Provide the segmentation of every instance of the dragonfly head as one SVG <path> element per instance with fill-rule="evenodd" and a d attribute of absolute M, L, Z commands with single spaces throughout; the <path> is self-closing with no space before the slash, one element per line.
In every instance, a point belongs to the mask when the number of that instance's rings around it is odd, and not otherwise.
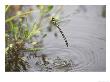
<path fill-rule="evenodd" d="M 56 18 L 52 17 L 52 21 L 55 21 L 55 19 Z"/>

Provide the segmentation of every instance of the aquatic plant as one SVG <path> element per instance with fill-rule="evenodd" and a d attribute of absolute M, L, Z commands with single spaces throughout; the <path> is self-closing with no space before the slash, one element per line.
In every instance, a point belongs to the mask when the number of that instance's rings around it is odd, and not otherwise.
<path fill-rule="evenodd" d="M 44 34 L 42 30 L 43 30 L 42 25 L 44 25 L 43 22 L 43 20 L 47 18 L 48 21 L 47 22 L 50 26 L 52 22 L 50 21 L 54 21 L 52 19 L 53 15 L 50 14 L 50 13 L 54 7 L 55 6 L 49 5 L 37 5 L 36 8 L 40 11 L 39 14 L 39 20 L 37 17 L 35 21 L 29 24 L 28 19 L 29 16 L 37 10 L 31 8 L 24 11 L 22 11 L 22 6 L 18 5 L 6 5 L 5 8 L 5 44 L 6 42 L 5 51 L 5 71 L 27 71 L 29 67 L 29 64 L 26 59 L 25 56 L 24 52 L 33 52 L 33 53 L 38 51 L 42 49 L 42 39 L 46 37 L 47 35 L 48 34 Z M 57 19 L 59 18 L 59 15 L 57 15 L 60 11 L 62 7 L 62 5 L 54 14 L 54 18 Z M 68 43 L 65 36 L 64 35 L 64 34 L 61 29 L 60 31 L 65 41 L 67 46 L 68 46 Z M 41 40 L 37 40 L 38 37 L 39 39 L 39 36 L 42 36 Z M 26 44 L 31 45 L 31 47 L 26 47 Z M 45 59 L 45 57 L 42 57 L 42 61 L 46 60 Z M 33 41 L 34 36 L 36 39 L 36 41 Z M 57 36 L 57 32 L 55 35 Z M 56 27 L 59 28 L 60 30 L 60 27 Z"/>
<path fill-rule="evenodd" d="M 21 52 L 25 51 L 29 52 L 32 51 L 36 51 L 40 50 L 40 46 L 39 46 L 36 48 L 32 47 L 34 48 L 27 48 L 25 47 L 25 43 L 32 44 L 34 47 L 34 45 L 38 45 L 39 42 L 38 41 L 34 42 L 32 41 L 32 37 L 41 33 L 41 29 L 40 24 L 41 24 L 41 19 L 39 20 L 40 22 L 37 23 L 36 21 L 30 26 L 28 25 L 27 20 L 28 15 L 32 13 L 33 12 L 35 11 L 33 10 L 29 10 L 24 12 L 22 11 L 18 11 L 21 13 L 17 14 L 19 13 L 16 14 L 15 12 L 14 16 L 10 16 L 10 12 L 12 7 L 16 7 L 16 5 L 6 5 L 5 8 L 6 19 L 5 20 L 5 27 L 6 25 L 5 30 L 6 28 L 5 36 L 5 40 L 6 44 L 5 49 L 5 71 L 26 71 L 29 66 L 28 62 L 26 61 L 24 57 L 25 57 L 23 53 Z M 47 8 L 43 7 L 45 8 L 43 12 L 42 14 L 41 12 L 41 16 L 43 16 L 43 14 L 47 13 L 51 10 L 53 6 L 47 6 Z M 41 8 L 44 6 L 39 6 L 39 8 Z M 26 22 L 24 26 L 24 21 Z"/>

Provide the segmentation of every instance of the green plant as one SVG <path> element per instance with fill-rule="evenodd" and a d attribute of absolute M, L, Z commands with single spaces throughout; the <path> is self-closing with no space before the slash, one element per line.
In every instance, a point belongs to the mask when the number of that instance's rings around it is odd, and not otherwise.
<path fill-rule="evenodd" d="M 8 17 L 8 12 L 11 8 L 11 5 L 6 5 L 5 8 L 5 13 L 7 16 L 7 18 L 5 20 L 5 26 L 6 24 L 5 30 L 6 28 L 5 37 L 6 46 L 5 51 L 5 71 L 25 71 L 28 69 L 26 68 L 30 66 L 29 65 L 27 61 L 23 59 L 24 57 L 23 53 L 21 52 L 24 51 L 29 51 L 27 52 L 33 51 L 37 51 L 41 49 L 42 48 L 36 47 L 38 48 L 26 48 L 24 47 L 25 43 L 29 42 L 28 43 L 30 44 L 34 42 L 32 42 L 32 37 L 41 33 L 40 31 L 41 29 L 40 25 L 41 23 L 41 19 L 39 23 L 36 22 L 34 23 L 29 27 L 27 21 L 26 24 L 23 26 L 24 19 L 27 19 L 28 14 L 32 13 L 33 12 L 35 11 L 29 11 L 31 10 L 24 12 L 21 11 L 21 13 L 15 15 L 10 17 L 9 15 Z M 51 10 L 53 6 L 48 6 L 48 8 L 43 9 L 43 13 L 41 14 L 45 14 L 47 13 Z M 18 18 L 18 20 L 14 20 L 17 18 Z"/>
<path fill-rule="evenodd" d="M 5 16 L 6 14 L 5 23 L 5 27 L 6 25 L 5 30 L 6 28 L 5 35 L 5 40 L 6 44 L 5 49 L 5 71 L 27 71 L 28 67 L 29 67 L 29 63 L 27 61 L 25 57 L 25 53 L 24 55 L 23 52 L 33 52 L 33 53 L 38 51 L 42 49 L 42 48 L 40 45 L 39 47 L 40 41 L 33 41 L 33 37 L 41 35 L 42 37 L 42 39 L 46 37 L 47 35 L 48 34 L 43 34 L 42 27 L 42 23 L 43 25 L 42 21 L 47 17 L 50 21 L 48 22 L 50 25 L 51 19 L 49 19 L 53 17 L 49 16 L 47 16 L 48 14 L 50 13 L 54 6 L 50 5 L 39 5 L 35 6 L 40 10 L 39 17 L 39 21 L 36 17 L 37 21 L 30 23 L 30 25 L 28 24 L 27 19 L 29 15 L 35 11 L 37 11 L 33 9 L 24 11 L 20 10 L 15 12 L 19 12 L 20 13 L 16 13 L 13 15 L 12 16 L 8 15 L 11 10 L 12 6 L 13 5 L 6 5 L 5 8 Z M 26 42 L 27 43 L 32 45 L 32 47 L 31 48 L 25 47 Z M 59 19 L 59 15 L 53 16 L 57 19 Z M 56 14 L 58 14 L 62 7 L 61 8 L 57 10 Z M 20 6 L 19 4 L 18 6 Z M 14 7 L 16 7 L 15 5 Z"/>

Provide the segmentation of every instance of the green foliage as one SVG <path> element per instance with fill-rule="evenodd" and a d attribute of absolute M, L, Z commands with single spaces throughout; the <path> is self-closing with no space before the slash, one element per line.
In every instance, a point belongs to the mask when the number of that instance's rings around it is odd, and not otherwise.
<path fill-rule="evenodd" d="M 43 16 L 50 12 L 53 8 L 53 6 L 51 5 L 37 5 L 37 6 L 40 10 L 40 15 Z"/>
<path fill-rule="evenodd" d="M 47 13 L 50 12 L 53 8 L 53 6 L 51 5 L 46 5 L 48 6 L 43 5 L 39 5 L 37 6 L 43 13 Z"/>
<path fill-rule="evenodd" d="M 45 17 L 44 16 L 51 12 L 54 6 L 50 5 L 40 5 L 36 6 L 40 11 L 40 16 L 39 14 L 40 18 L 36 23 L 36 21 L 31 23 L 29 23 L 33 25 L 28 25 L 27 19 L 29 14 L 33 13 L 36 10 L 28 10 L 24 12 L 25 11 L 19 11 L 19 13 L 15 13 L 15 14 L 11 16 L 9 15 L 8 14 L 12 7 L 10 6 L 12 5 L 8 5 L 6 6 L 5 7 L 5 13 L 6 17 L 5 22 L 6 27 L 5 36 L 5 40 L 6 44 L 5 49 L 5 71 L 9 72 L 10 71 L 27 71 L 27 69 L 29 66 L 29 65 L 25 57 L 25 53 L 24 55 L 23 52 L 36 52 L 42 49 L 40 45 L 39 47 L 40 41 L 34 41 L 31 39 L 35 36 L 37 36 L 42 35 L 42 39 L 46 37 L 47 35 L 48 34 L 43 34 L 41 30 L 42 30 L 42 22 Z M 25 46 L 26 43 L 30 44 L 34 47 L 30 48 L 25 47 Z M 50 25 L 50 22 L 49 23 Z M 35 47 L 36 46 L 38 47 Z"/>
<path fill-rule="evenodd" d="M 32 52 L 41 50 L 42 49 L 38 47 L 36 48 L 26 48 L 24 47 L 25 43 L 26 43 L 31 41 L 32 43 L 32 37 L 35 35 L 40 34 L 40 26 L 39 28 L 37 22 L 30 26 L 29 27 L 27 21 L 25 25 L 24 26 L 24 21 L 23 19 L 27 19 L 25 16 L 22 20 L 21 16 L 22 18 L 25 14 L 26 15 L 30 13 L 32 13 L 32 11 L 30 11 L 18 14 L 15 15 L 10 17 L 9 15 L 8 17 L 8 12 L 11 7 L 10 6 L 6 6 L 5 14 L 7 15 L 7 19 L 6 17 L 5 22 L 7 26 L 6 28 L 8 28 L 8 30 L 6 30 L 5 35 L 6 46 L 5 51 L 5 71 L 26 71 L 29 66 L 29 65 L 27 61 L 23 59 L 25 57 L 23 53 L 22 53 L 23 51 L 30 52 L 30 51 Z M 14 19 L 18 18 L 17 19 L 17 20 Z M 30 42 L 29 44 L 31 44 Z"/>
<path fill-rule="evenodd" d="M 28 32 L 28 36 L 27 39 L 29 39 L 33 36 L 40 33 L 40 28 L 35 24 L 34 24 L 30 32 Z"/>
<path fill-rule="evenodd" d="M 53 9 L 53 6 L 49 5 L 49 6 L 46 7 L 48 8 L 45 8 L 44 12 L 48 13 L 49 12 Z"/>
<path fill-rule="evenodd" d="M 23 45 L 24 45 L 22 41 L 20 44 L 20 40 L 19 42 L 15 42 L 11 44 L 8 44 L 10 45 L 6 47 L 5 52 L 5 70 L 6 72 L 11 71 L 26 71 L 27 70 L 27 66 L 28 68 L 29 66 L 28 62 L 23 60 L 22 58 L 23 56 L 20 51 L 23 47 Z"/>
<path fill-rule="evenodd" d="M 19 12 L 21 13 L 14 15 L 16 16 L 12 16 L 6 19 L 5 21 L 6 23 L 11 21 L 18 17 L 24 17 L 29 14 L 33 12 L 34 11 L 30 11 L 29 9 L 29 11 L 22 13 L 24 12 Z M 7 11 L 7 10 L 6 9 L 6 11 Z"/>
<path fill-rule="evenodd" d="M 6 5 L 5 8 L 5 14 L 7 12 L 10 6 L 11 5 Z"/>

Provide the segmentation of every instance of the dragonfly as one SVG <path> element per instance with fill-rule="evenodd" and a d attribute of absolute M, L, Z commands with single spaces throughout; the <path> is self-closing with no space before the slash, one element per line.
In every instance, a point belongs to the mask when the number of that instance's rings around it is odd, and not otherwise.
<path fill-rule="evenodd" d="M 57 20 L 53 17 L 52 17 L 50 22 L 56 27 L 57 27 L 63 38 L 67 47 L 69 46 L 67 45 L 69 45 L 65 35 L 61 28 L 60 29 L 58 22 L 57 24 Z"/>
<path fill-rule="evenodd" d="M 67 47 L 69 46 L 67 39 L 64 33 L 61 28 L 60 29 L 59 23 L 57 18 L 60 18 L 56 16 L 60 16 L 58 15 L 62 13 L 59 11 L 62 11 L 63 6 L 61 6 L 57 11 L 52 14 L 49 14 L 50 23 L 56 27 L 57 27 L 57 28 L 61 34 L 64 40 Z M 74 15 L 80 12 L 79 9 L 76 9 L 76 10 L 69 14 L 68 14 L 64 17 L 61 18 L 64 20 L 59 22 L 65 22 L 65 20 L 63 19 L 68 18 L 69 18 Z M 71 21 L 70 19 L 68 20 L 66 19 L 66 21 Z"/>

